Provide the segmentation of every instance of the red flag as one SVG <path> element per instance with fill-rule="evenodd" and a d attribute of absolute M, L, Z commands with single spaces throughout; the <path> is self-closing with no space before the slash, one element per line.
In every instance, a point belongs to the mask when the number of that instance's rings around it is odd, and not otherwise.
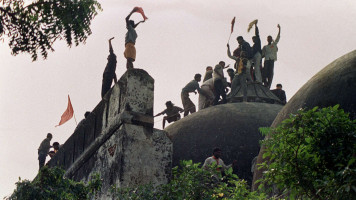
<path fill-rule="evenodd" d="M 137 12 L 141 14 L 143 16 L 144 20 L 148 19 L 145 15 L 143 10 L 142 7 L 135 7 L 134 10 L 135 8 L 135 12 Z"/>
<path fill-rule="evenodd" d="M 59 123 L 56 127 L 61 125 L 68 121 L 69 120 L 73 117 L 74 112 L 70 99 L 69 94 L 68 97 L 68 104 L 67 108 L 63 114 L 62 113 L 61 119 Z"/>
<path fill-rule="evenodd" d="M 234 17 L 231 23 L 231 34 L 233 32 L 235 21 L 235 17 Z"/>

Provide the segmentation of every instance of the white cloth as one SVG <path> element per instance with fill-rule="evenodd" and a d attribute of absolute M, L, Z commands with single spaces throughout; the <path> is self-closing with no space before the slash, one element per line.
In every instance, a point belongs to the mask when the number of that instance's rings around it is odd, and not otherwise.
<path fill-rule="evenodd" d="M 261 58 L 262 60 L 261 55 L 258 51 L 254 56 L 252 60 L 252 61 L 254 64 L 254 69 L 255 73 L 256 81 L 257 82 L 261 83 L 262 81 L 262 77 L 260 68 Z"/>
<path fill-rule="evenodd" d="M 199 100 L 198 109 L 200 110 L 205 108 L 211 105 L 212 105 L 214 97 L 214 84 L 213 79 L 208 79 L 208 80 L 204 82 L 201 86 L 201 88 L 210 98 L 210 99 L 203 95 L 199 94 Z"/>
<path fill-rule="evenodd" d="M 275 40 L 269 45 L 265 45 L 262 50 L 262 58 L 264 55 L 265 59 L 266 60 L 272 60 L 277 61 L 277 53 L 278 49 L 277 45 L 279 41 L 280 37 L 280 33 L 279 32 Z"/>
<path fill-rule="evenodd" d="M 214 69 L 213 72 L 213 80 L 222 79 L 224 78 L 223 67 L 221 65 L 217 64 Z"/>

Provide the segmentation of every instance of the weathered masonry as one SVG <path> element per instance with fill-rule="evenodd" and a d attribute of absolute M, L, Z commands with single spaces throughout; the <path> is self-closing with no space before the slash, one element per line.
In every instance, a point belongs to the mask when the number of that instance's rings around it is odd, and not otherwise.
<path fill-rule="evenodd" d="M 170 175 L 172 156 L 172 144 L 164 131 L 153 128 L 153 112 L 154 80 L 146 71 L 139 69 L 133 69 L 127 71 L 107 94 L 86 119 L 85 124 L 77 129 L 72 135 L 63 145 L 54 157 L 49 161 L 49 166 L 62 166 L 66 171 L 66 176 L 78 181 L 82 180 L 88 181 L 93 173 L 99 173 L 103 181 L 103 192 L 102 199 L 108 198 L 110 186 L 114 185 L 121 187 L 133 186 L 150 183 L 156 184 L 162 184 L 167 182 Z"/>

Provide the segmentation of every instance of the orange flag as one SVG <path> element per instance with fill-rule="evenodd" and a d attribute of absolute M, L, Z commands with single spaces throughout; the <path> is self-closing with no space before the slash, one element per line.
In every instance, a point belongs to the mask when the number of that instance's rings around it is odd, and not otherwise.
<path fill-rule="evenodd" d="M 231 34 L 233 32 L 235 21 L 235 17 L 234 17 L 231 23 Z"/>
<path fill-rule="evenodd" d="M 145 15 L 143 10 L 142 7 L 135 7 L 134 10 L 135 8 L 135 12 L 137 12 L 141 14 L 143 16 L 144 20 L 148 19 Z"/>
<path fill-rule="evenodd" d="M 56 125 L 56 127 L 61 125 L 68 121 L 69 120 L 73 117 L 74 112 L 70 99 L 69 94 L 68 96 L 68 104 L 67 108 L 63 114 L 62 113 L 61 119 L 58 125 Z"/>

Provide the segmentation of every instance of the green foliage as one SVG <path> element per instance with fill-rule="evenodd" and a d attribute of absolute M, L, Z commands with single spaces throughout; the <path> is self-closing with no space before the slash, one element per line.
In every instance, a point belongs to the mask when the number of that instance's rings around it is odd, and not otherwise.
<path fill-rule="evenodd" d="M 155 187 L 152 185 L 146 185 L 135 188 L 113 188 L 114 199 L 131 200 L 139 200 L 143 199 L 150 200 L 162 200 L 201 199 L 211 200 L 216 199 L 235 199 L 244 200 L 246 199 L 265 200 L 266 196 L 263 194 L 258 194 L 249 190 L 246 181 L 238 179 L 237 175 L 232 174 L 232 169 L 225 171 L 226 176 L 222 177 L 221 174 L 216 172 L 216 166 L 212 165 L 209 170 L 205 170 L 199 167 L 200 163 L 194 163 L 191 161 L 181 161 L 182 168 L 175 167 L 172 172 L 173 174 L 172 180 L 167 184 Z"/>
<path fill-rule="evenodd" d="M 0 39 L 3 39 L 6 35 L 10 40 L 9 45 L 12 50 L 12 54 L 16 55 L 22 52 L 31 53 L 33 61 L 37 59 L 37 51 L 40 51 L 43 57 L 46 58 L 49 50 L 53 51 L 52 44 L 58 39 L 65 39 L 68 45 L 71 46 L 73 42 L 76 46 L 80 43 L 84 43 L 89 35 L 91 34 L 90 24 L 92 19 L 97 15 L 97 10 L 101 10 L 100 4 L 95 0 L 38 0 L 28 5 L 25 5 L 25 0 L 0 0 Z"/>
<path fill-rule="evenodd" d="M 349 115 L 337 106 L 320 109 L 317 107 L 307 111 L 301 110 L 295 115 L 291 115 L 289 119 L 284 120 L 277 128 L 271 129 L 264 143 L 266 150 L 263 157 L 269 157 L 269 161 L 262 164 L 266 171 L 262 182 L 266 185 L 275 185 L 282 191 L 286 191 L 291 198 L 316 199 L 356 199 L 356 120 L 350 120 Z"/>
<path fill-rule="evenodd" d="M 6 199 L 9 200 L 34 200 L 32 199 L 41 200 L 77 200 L 92 199 L 97 193 L 101 188 L 101 181 L 99 175 L 95 175 L 87 185 L 82 182 L 76 182 L 66 178 L 64 176 L 65 171 L 59 168 L 51 168 L 43 167 L 36 178 L 32 182 L 28 180 L 20 180 L 16 183 L 17 187 L 11 196 Z"/>

